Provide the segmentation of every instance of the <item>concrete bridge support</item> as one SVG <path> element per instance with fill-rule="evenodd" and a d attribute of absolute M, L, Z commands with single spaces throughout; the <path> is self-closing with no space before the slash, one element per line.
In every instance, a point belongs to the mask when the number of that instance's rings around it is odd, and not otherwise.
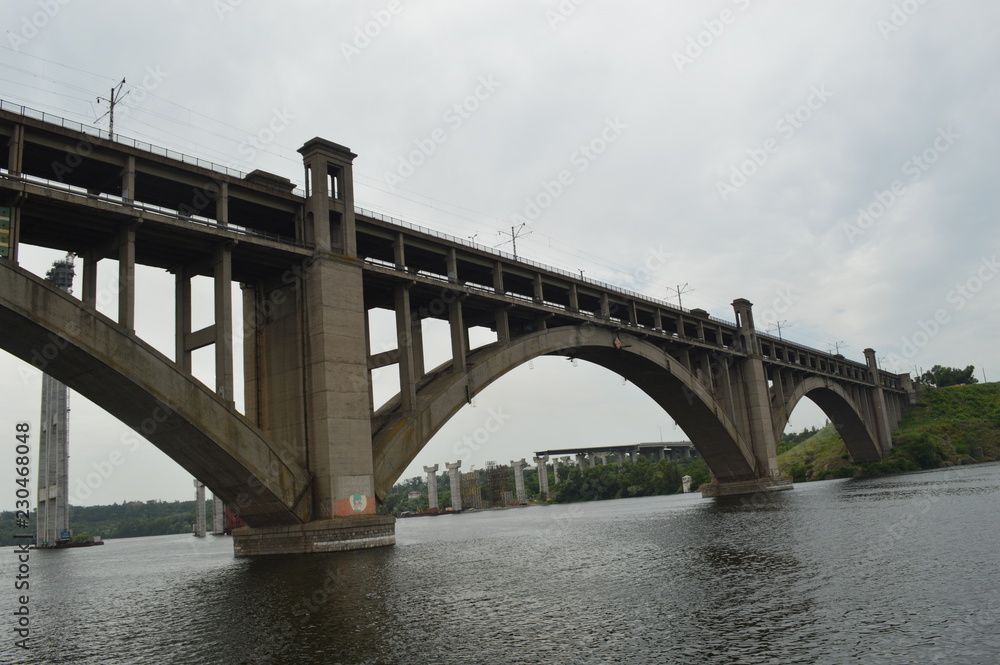
<path fill-rule="evenodd" d="M 515 476 L 515 491 L 517 503 L 522 504 L 527 502 L 524 480 L 524 469 L 527 465 L 527 461 L 523 458 L 519 460 L 511 460 L 511 466 L 513 467 Z"/>
<path fill-rule="evenodd" d="M 534 457 L 533 460 L 536 464 L 538 473 L 539 491 L 545 498 L 549 498 L 549 493 L 548 470 L 547 465 L 549 458 L 548 456 L 543 456 L 541 457 Z"/>
<path fill-rule="evenodd" d="M 436 464 L 432 466 L 424 466 L 423 468 L 426 474 L 427 474 L 426 479 L 428 490 L 428 501 L 430 510 L 439 509 L 438 498 L 438 494 L 436 474 L 440 466 Z"/>
<path fill-rule="evenodd" d="M 552 458 L 553 476 L 553 484 L 558 485 L 560 481 L 559 476 L 559 470 L 560 462 L 558 457 Z"/>
<path fill-rule="evenodd" d="M 452 507 L 454 511 L 462 511 L 461 482 L 461 474 L 460 470 L 461 464 L 461 460 L 454 463 L 446 463 L 446 467 L 449 475 L 451 498 Z"/>
<path fill-rule="evenodd" d="M 291 443 L 312 475 L 312 508 L 309 522 L 297 527 L 240 529 L 234 536 L 238 554 L 326 551 L 390 545 L 394 543 L 394 518 L 375 516 L 376 501 L 373 471 L 370 376 L 368 371 L 367 314 L 363 299 L 362 264 L 357 257 L 352 169 L 354 154 L 342 146 L 316 137 L 301 148 L 307 175 L 304 236 L 315 243 L 316 251 L 294 278 L 279 276 L 257 282 L 243 292 L 249 327 L 245 347 L 247 415 L 268 434 Z M 412 349 L 408 317 L 398 328 Z M 415 360 L 411 355 L 404 369 L 407 380 L 414 372 Z M 395 293 L 405 312 L 406 288 Z"/>
<path fill-rule="evenodd" d="M 206 537 L 206 523 L 207 519 L 206 510 L 206 494 L 205 485 L 195 478 L 194 482 L 195 492 L 195 515 L 194 536 L 201 538 Z"/>

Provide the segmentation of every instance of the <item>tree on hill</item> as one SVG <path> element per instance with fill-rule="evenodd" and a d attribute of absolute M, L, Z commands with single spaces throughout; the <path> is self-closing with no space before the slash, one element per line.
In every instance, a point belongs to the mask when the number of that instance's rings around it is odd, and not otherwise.
<path fill-rule="evenodd" d="M 923 384 L 937 388 L 967 384 L 974 384 L 979 382 L 974 375 L 975 367 L 971 365 L 963 369 L 954 368 L 935 365 L 931 370 L 926 372 L 919 377 L 918 381 Z"/>

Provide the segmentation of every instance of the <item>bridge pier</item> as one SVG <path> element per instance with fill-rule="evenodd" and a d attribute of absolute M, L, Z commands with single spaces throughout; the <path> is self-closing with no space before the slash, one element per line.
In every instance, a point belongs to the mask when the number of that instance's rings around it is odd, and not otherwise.
<path fill-rule="evenodd" d="M 454 463 L 446 463 L 446 467 L 448 471 L 449 477 L 451 496 L 452 509 L 457 512 L 462 511 L 461 482 L 461 474 L 460 470 L 461 464 L 461 460 Z"/>
<path fill-rule="evenodd" d="M 549 495 L 549 489 L 547 469 L 547 463 L 549 459 L 549 456 L 542 456 L 540 457 L 534 457 L 533 460 L 536 463 L 537 467 L 539 486 L 539 490 L 547 499 Z"/>
<path fill-rule="evenodd" d="M 360 515 L 352 517 L 313 521 L 295 525 L 268 527 L 242 527 L 233 531 L 233 538 L 235 557 L 241 557 L 284 554 L 322 553 L 395 545 L 394 527 L 396 518 L 389 516 Z"/>

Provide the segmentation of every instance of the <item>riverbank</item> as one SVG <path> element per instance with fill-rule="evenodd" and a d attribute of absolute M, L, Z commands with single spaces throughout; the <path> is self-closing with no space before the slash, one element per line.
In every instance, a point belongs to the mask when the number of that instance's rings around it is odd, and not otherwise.
<path fill-rule="evenodd" d="M 921 395 L 920 400 L 904 417 L 898 428 L 893 433 L 893 449 L 889 457 L 879 462 L 866 464 L 853 464 L 845 445 L 833 425 L 828 425 L 813 436 L 778 456 L 779 470 L 797 482 L 848 477 L 867 477 L 899 472 L 1000 460 L 1000 384 L 989 383 L 926 389 Z"/>

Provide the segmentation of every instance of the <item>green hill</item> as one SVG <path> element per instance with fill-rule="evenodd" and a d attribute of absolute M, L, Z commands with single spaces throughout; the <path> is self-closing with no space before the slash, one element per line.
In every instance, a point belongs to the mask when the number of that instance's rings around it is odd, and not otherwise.
<path fill-rule="evenodd" d="M 898 429 L 893 432 L 893 449 L 889 457 L 880 462 L 863 465 L 852 464 L 844 443 L 831 424 L 778 456 L 779 469 L 797 482 L 859 475 L 873 475 L 995 460 L 1000 459 L 1000 384 L 991 383 L 926 389 L 921 395 L 919 403 L 908 411 Z"/>

